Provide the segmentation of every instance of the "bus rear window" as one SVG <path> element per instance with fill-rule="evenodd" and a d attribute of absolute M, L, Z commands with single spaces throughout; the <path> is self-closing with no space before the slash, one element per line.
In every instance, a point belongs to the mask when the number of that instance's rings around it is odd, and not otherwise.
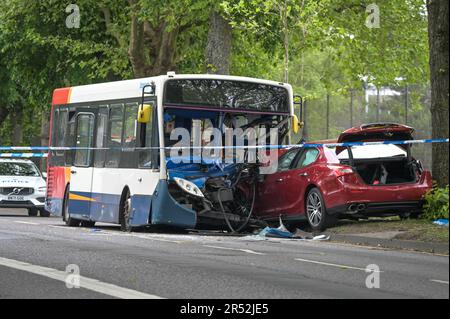
<path fill-rule="evenodd" d="M 184 79 L 182 80 L 168 80 L 165 87 L 164 102 L 164 106 L 193 106 L 209 108 L 229 109 L 233 109 L 253 111 L 281 113 L 289 113 L 289 103 L 288 92 L 285 88 L 281 87 L 257 83 L 225 80 L 199 79 Z"/>

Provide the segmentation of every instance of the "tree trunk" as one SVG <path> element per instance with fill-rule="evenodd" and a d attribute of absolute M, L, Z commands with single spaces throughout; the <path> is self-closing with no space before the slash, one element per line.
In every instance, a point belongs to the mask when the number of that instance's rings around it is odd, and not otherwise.
<path fill-rule="evenodd" d="M 170 71 L 174 71 L 175 63 L 176 43 L 180 29 L 179 27 L 170 27 L 166 21 L 161 21 L 153 25 L 147 21 L 140 21 L 138 15 L 140 9 L 136 0 L 129 0 L 130 5 L 134 7 L 131 14 L 130 33 L 128 52 L 129 57 L 134 73 L 135 77 L 142 77 L 162 75 Z M 107 14 L 105 15 L 106 24 L 108 28 Z"/>
<path fill-rule="evenodd" d="M 10 114 L 13 128 L 11 133 L 11 141 L 13 146 L 19 146 L 22 142 L 23 138 L 22 123 L 22 111 L 20 110 L 16 110 L 16 112 Z"/>
<path fill-rule="evenodd" d="M 427 0 L 430 55 L 431 93 L 431 102 L 432 134 L 433 138 L 444 138 L 449 136 L 449 0 Z M 432 146 L 432 165 L 433 177 L 441 188 L 449 184 L 449 164 L 448 157 L 449 147 L 448 143 L 434 143 Z"/>
<path fill-rule="evenodd" d="M 230 61 L 232 41 L 232 32 L 231 27 L 227 21 L 216 11 L 212 11 L 209 18 L 209 28 L 208 37 L 205 55 L 206 57 L 206 67 L 207 73 L 221 74 L 228 75 L 230 72 Z"/>

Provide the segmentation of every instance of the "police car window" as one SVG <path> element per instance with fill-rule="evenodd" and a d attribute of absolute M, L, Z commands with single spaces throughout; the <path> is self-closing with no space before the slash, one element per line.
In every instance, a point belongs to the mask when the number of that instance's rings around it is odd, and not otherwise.
<path fill-rule="evenodd" d="M 36 177 L 40 176 L 40 175 L 37 169 L 33 165 L 25 163 L 0 162 L 0 176 L 29 176 Z"/>

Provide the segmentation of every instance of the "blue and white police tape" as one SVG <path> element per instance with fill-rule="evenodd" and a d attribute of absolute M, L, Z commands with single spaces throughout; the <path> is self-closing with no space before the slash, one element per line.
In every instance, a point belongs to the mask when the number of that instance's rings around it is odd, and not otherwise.
<path fill-rule="evenodd" d="M 0 153 L 0 158 L 40 158 L 44 158 L 48 157 L 48 153 Z"/>
<path fill-rule="evenodd" d="M 301 148 L 324 147 L 347 147 L 371 145 L 385 145 L 389 144 L 398 145 L 417 144 L 440 143 L 449 143 L 449 138 L 440 138 L 438 139 L 403 140 L 372 141 L 370 142 L 354 142 L 332 143 L 309 143 L 285 145 L 252 145 L 216 146 L 212 145 L 206 146 L 183 146 L 183 145 L 167 147 L 133 147 L 105 148 L 83 147 L 44 147 L 46 146 L 28 147 L 0 146 L 0 151 L 14 152 L 17 151 L 59 151 L 82 150 L 107 150 L 112 149 L 117 150 L 121 150 L 125 152 L 129 152 L 147 150 L 182 150 L 186 149 L 190 150 L 237 149 L 280 149 Z M 47 157 L 47 153 L 0 153 L 0 157 Z"/>

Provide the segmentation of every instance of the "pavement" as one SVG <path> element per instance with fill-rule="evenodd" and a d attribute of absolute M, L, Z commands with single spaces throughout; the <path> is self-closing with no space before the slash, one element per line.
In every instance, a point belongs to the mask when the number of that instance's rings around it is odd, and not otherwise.
<path fill-rule="evenodd" d="M 71 228 L 64 225 L 60 218 L 27 217 L 24 210 L 4 210 L 0 211 L 0 298 L 177 298 L 202 299 L 217 298 L 222 299 L 313 298 L 449 298 L 449 256 L 331 242 L 320 242 L 273 238 L 263 241 L 233 236 L 174 233 L 168 234 L 151 231 L 122 233 L 117 225 L 98 224 L 94 229 L 84 228 Z M 376 271 L 366 272 L 367 265 L 376 265 L 369 269 Z M 368 289 L 367 282 L 373 287 Z"/>

